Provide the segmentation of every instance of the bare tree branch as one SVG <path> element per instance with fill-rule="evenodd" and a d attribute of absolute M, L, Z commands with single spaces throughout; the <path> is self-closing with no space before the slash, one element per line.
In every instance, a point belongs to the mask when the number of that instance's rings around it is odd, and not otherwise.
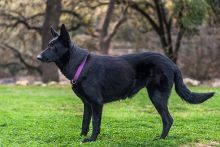
<path fill-rule="evenodd" d="M 111 0 L 108 7 L 104 21 L 102 28 L 101 34 L 102 38 L 106 38 L 104 37 L 108 36 L 108 30 L 111 19 L 112 13 L 114 9 L 115 5 L 114 7 L 115 3 L 115 0 Z"/>
<path fill-rule="evenodd" d="M 146 18 L 150 23 L 154 29 L 159 35 L 160 33 L 160 29 L 158 25 L 152 17 L 141 8 L 139 6 L 137 3 L 130 1 L 128 3 L 132 9 L 136 10 L 138 12 Z"/>
<path fill-rule="evenodd" d="M 68 14 L 74 16 L 79 19 L 82 19 L 80 15 L 77 13 L 73 11 L 69 10 L 61 10 L 61 13 L 64 14 Z"/>
<path fill-rule="evenodd" d="M 113 30 L 108 36 L 108 38 L 107 36 L 108 40 L 110 40 L 114 37 L 117 32 L 118 28 L 126 21 L 126 17 L 128 8 L 128 5 L 124 10 L 122 16 L 121 17 L 116 24 Z"/>
<path fill-rule="evenodd" d="M 33 21 L 34 20 L 38 17 L 42 17 L 46 14 L 44 13 L 38 13 L 28 17 L 23 16 L 20 12 L 15 11 L 12 11 L 8 12 L 0 12 L 0 16 L 1 16 L 8 20 L 9 21 L 13 21 L 9 23 L 7 22 L 2 22 L 0 23 L 0 27 L 13 28 L 17 27 L 20 24 L 24 25 L 28 30 L 34 30 L 41 34 L 42 30 L 42 26 L 35 26 L 30 24 L 29 21 Z M 83 20 L 79 14 L 73 11 L 69 10 L 61 10 L 62 15 L 63 14 L 67 14 L 76 17 L 78 19 L 78 23 L 75 25 L 71 25 L 71 26 L 68 30 L 68 31 L 72 31 L 77 30 L 80 26 L 87 25 L 82 22 L 82 20 Z"/>
<path fill-rule="evenodd" d="M 165 30 L 164 26 L 166 19 L 166 18 L 162 11 L 163 4 L 162 4 L 161 0 L 154 0 L 154 1 L 156 8 L 158 18 L 159 24 L 159 35 L 161 39 L 161 41 L 163 44 L 163 46 L 168 46 L 168 43 L 165 36 Z"/>
<path fill-rule="evenodd" d="M 4 49 L 8 49 L 12 51 L 14 53 L 15 57 L 17 57 L 22 64 L 28 69 L 30 70 L 34 70 L 37 71 L 41 76 L 42 72 L 39 67 L 35 66 L 34 66 L 30 64 L 24 59 L 26 57 L 23 57 L 22 53 L 19 52 L 18 49 L 15 48 L 5 43 L 1 43 L 0 46 L 0 47 Z"/>
<path fill-rule="evenodd" d="M 41 27 L 33 26 L 28 23 L 28 19 L 29 20 L 33 17 L 34 18 L 38 16 L 40 14 L 36 15 L 32 16 L 32 17 L 26 18 L 20 14 L 18 15 L 20 16 L 16 16 L 10 13 L 0 12 L 0 16 L 2 16 L 6 18 L 8 20 L 13 22 L 9 23 L 4 22 L 0 23 L 0 26 L 3 27 L 9 27 L 13 28 L 19 25 L 19 24 L 23 24 L 26 28 L 30 30 L 34 30 L 38 32 L 39 33 L 41 33 Z"/>
<path fill-rule="evenodd" d="M 186 30 L 181 22 L 180 21 L 178 35 L 177 36 L 175 48 L 175 53 L 177 54 L 180 48 L 181 42 L 182 39 Z M 177 17 L 179 17 L 176 19 L 180 20 L 181 20 L 181 19 L 183 16 L 182 12 L 184 8 L 183 5 L 180 9 Z"/>

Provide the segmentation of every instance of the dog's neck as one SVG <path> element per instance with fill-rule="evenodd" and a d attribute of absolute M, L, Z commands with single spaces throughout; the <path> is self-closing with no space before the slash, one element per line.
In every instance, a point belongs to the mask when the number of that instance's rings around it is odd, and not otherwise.
<path fill-rule="evenodd" d="M 55 62 L 58 67 L 62 73 L 67 79 L 72 80 L 73 77 L 78 67 L 82 61 L 89 53 L 87 50 L 83 49 L 80 48 L 74 45 L 72 45 L 72 46 L 60 59 Z"/>

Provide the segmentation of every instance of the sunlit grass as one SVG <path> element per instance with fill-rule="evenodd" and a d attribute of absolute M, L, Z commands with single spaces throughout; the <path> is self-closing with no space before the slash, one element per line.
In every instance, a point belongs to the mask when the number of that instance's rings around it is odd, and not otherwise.
<path fill-rule="evenodd" d="M 165 146 L 174 146 L 202 144 L 207 144 L 214 143 L 218 147 L 220 142 L 220 88 L 213 88 L 200 87 L 191 89 L 198 92 L 214 91 L 218 93 L 213 98 L 201 105 L 191 105 L 184 102 L 173 92 L 169 100 L 169 109 L 174 119 L 174 123 L 167 140 L 154 140 L 154 138 L 160 135 L 162 127 L 161 119 L 149 99 L 144 89 L 131 99 L 124 100 L 115 102 L 105 105 L 104 110 L 101 133 L 96 143 L 85 144 L 91 146 Z M 79 136 L 81 129 L 82 114 L 83 106 L 79 98 L 76 97 L 71 90 L 70 86 L 60 86 L 38 87 L 32 86 L 28 87 L 10 86 L 0 86 L 0 145 L 5 146 L 79 146 L 83 138 Z"/>

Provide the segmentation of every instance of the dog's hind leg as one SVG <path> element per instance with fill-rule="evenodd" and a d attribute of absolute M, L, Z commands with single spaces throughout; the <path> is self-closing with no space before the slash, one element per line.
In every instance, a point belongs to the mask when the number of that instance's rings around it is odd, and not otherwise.
<path fill-rule="evenodd" d="M 165 139 L 168 134 L 173 122 L 173 120 L 170 114 L 167 106 L 168 100 L 172 86 L 166 85 L 169 86 L 162 90 L 158 88 L 158 87 L 151 83 L 149 83 L 147 87 L 148 93 L 151 100 L 156 109 L 160 115 L 162 119 L 163 126 L 163 130 L 161 136 L 161 138 Z"/>
<path fill-rule="evenodd" d="M 91 119 L 92 114 L 92 110 L 91 105 L 86 102 L 82 102 L 84 103 L 84 111 L 82 125 L 82 130 L 80 135 L 82 136 L 83 135 L 87 135 L 87 134 L 89 131 L 89 127 Z"/>

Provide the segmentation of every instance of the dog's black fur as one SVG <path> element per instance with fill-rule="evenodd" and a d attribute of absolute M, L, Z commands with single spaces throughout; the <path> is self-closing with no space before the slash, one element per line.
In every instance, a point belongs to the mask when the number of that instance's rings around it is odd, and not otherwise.
<path fill-rule="evenodd" d="M 47 49 L 38 55 L 38 59 L 44 62 L 55 62 L 63 74 L 70 80 L 72 79 L 79 65 L 88 54 L 88 59 L 84 68 L 76 84 L 71 85 L 73 90 L 82 101 L 84 105 L 84 111 L 81 135 L 87 135 L 91 118 L 92 117 L 93 132 L 90 138 L 85 138 L 83 142 L 95 141 L 100 131 L 101 120 L 103 107 L 104 104 L 113 101 L 132 97 L 135 94 L 141 89 L 145 87 L 151 100 L 162 119 L 163 125 L 163 130 L 160 138 L 164 138 L 167 136 L 173 122 L 173 120 L 168 110 L 167 103 L 174 82 L 175 84 L 175 90 L 182 99 L 191 104 L 198 104 L 203 102 L 214 95 L 214 93 L 195 93 L 190 91 L 183 82 L 181 73 L 177 66 L 168 58 L 160 54 L 151 52 L 132 54 L 117 57 L 105 56 L 100 56 L 91 54 L 86 50 L 79 48 L 72 43 L 68 33 L 64 25 L 62 25 L 60 35 L 51 27 L 51 32 L 54 38 L 50 42 Z"/>

